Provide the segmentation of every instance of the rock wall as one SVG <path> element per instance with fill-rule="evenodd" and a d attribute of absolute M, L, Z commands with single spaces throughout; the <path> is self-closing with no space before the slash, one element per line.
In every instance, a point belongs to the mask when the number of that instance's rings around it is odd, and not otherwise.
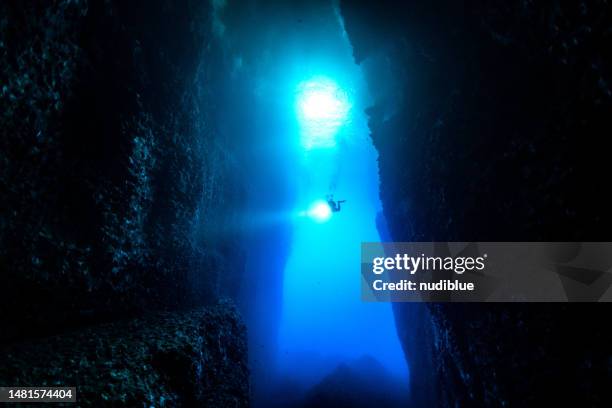
<path fill-rule="evenodd" d="M 210 74 L 224 69 L 214 57 L 218 46 L 211 31 L 212 9 L 208 1 L 138 1 L 67 0 L 37 2 L 7 1 L 0 4 L 0 196 L 0 310 L 9 312 L 0 340 L 15 339 L 156 308 L 173 309 L 214 302 L 219 295 L 234 295 L 244 264 L 237 231 L 228 232 L 244 194 L 239 162 L 232 155 L 233 141 L 220 138 L 215 120 L 215 87 Z"/>
<path fill-rule="evenodd" d="M 55 385 L 76 386 L 79 406 L 178 406 L 243 407 L 249 404 L 246 330 L 235 310 L 227 304 L 214 306 L 220 298 L 235 297 L 245 264 L 237 218 L 244 198 L 244 180 L 232 147 L 240 142 L 219 134 L 215 100 L 219 84 L 213 75 L 224 70 L 212 29 L 213 9 L 209 1 L 191 0 L 170 1 L 61 0 L 35 2 L 5 1 L 0 4 L 0 310 L 4 320 L 0 334 L 0 383 L 27 386 Z"/>
<path fill-rule="evenodd" d="M 608 172 L 608 137 L 611 133 L 612 89 L 611 6 L 606 2 L 445 1 L 370 2 L 342 0 L 341 10 L 357 63 L 362 63 L 377 102 L 368 110 L 372 140 L 379 152 L 380 192 L 391 235 L 397 241 L 607 241 L 612 223 L 611 201 L 603 191 Z M 606 305 L 488 305 L 435 304 L 428 306 L 394 304 L 400 337 L 412 368 L 414 406 L 530 406 L 573 403 L 585 406 L 604 406 L 608 397 L 603 385 L 610 379 L 610 333 L 603 322 L 610 311 Z"/>
<path fill-rule="evenodd" d="M 104 406 L 190 406 L 213 407 L 247 407 L 249 403 L 249 380 L 248 376 L 245 328 L 232 306 L 222 304 L 211 308 L 185 313 L 161 313 L 133 320 L 103 325 L 8 347 L 1 347 L 0 378 L 3 384 L 18 384 L 22 386 L 72 386 L 77 388 L 76 398 L 79 406 L 95 407 Z"/>

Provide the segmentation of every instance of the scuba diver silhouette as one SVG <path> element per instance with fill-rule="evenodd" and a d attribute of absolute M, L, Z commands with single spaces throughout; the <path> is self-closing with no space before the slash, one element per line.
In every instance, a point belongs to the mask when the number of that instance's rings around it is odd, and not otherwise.
<path fill-rule="evenodd" d="M 334 201 L 333 196 L 334 195 L 330 194 L 326 196 L 326 200 L 332 212 L 339 212 L 341 209 L 341 204 L 345 202 L 346 202 L 346 200 L 342 200 Z"/>

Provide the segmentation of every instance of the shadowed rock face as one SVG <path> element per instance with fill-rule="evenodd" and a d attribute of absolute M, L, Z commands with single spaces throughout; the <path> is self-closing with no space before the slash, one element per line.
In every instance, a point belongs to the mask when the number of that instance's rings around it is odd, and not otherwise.
<path fill-rule="evenodd" d="M 23 386 L 53 386 L 57 384 L 77 387 L 77 400 L 80 406 L 192 406 L 215 407 L 248 407 L 249 397 L 246 339 L 246 330 L 232 305 L 223 304 L 211 308 L 185 313 L 163 313 L 137 319 L 99 326 L 9 347 L 3 347 L 0 368 L 0 378 L 3 384 L 19 384 Z"/>
<path fill-rule="evenodd" d="M 211 11 L 207 1 L 65 1 L 37 4 L 10 0 L 0 5 L 0 69 L 1 75 L 0 108 L 0 288 L 0 309 L 11 311 L 0 341 L 18 338 L 156 308 L 173 309 L 211 303 L 220 295 L 235 296 L 244 261 L 239 244 L 239 234 L 226 232 L 243 200 L 243 181 L 227 140 L 219 138 L 214 117 L 214 83 L 210 72 L 223 72 L 211 30 Z"/>
<path fill-rule="evenodd" d="M 380 363 L 371 357 L 365 356 L 357 360 L 339 365 L 334 371 L 327 376 L 318 384 L 308 391 L 300 408 L 323 408 L 327 407 L 344 408 L 365 408 L 374 407 L 397 408 L 406 406 L 406 387 L 391 376 Z"/>
<path fill-rule="evenodd" d="M 297 383 L 290 380 L 285 381 L 268 400 L 261 405 L 270 408 L 371 408 L 375 407 L 394 408 L 406 407 L 408 403 L 408 387 L 403 381 L 387 371 L 384 366 L 371 356 L 365 355 L 357 359 L 341 363 L 315 385 L 305 389 Z M 402 358 L 401 354 L 398 358 Z"/>
<path fill-rule="evenodd" d="M 608 136 L 612 130 L 608 116 L 612 109 L 612 50 L 609 46 L 612 22 L 610 6 L 603 2 L 546 3 L 494 1 L 484 3 L 444 1 L 371 2 L 342 0 L 341 10 L 357 61 L 363 64 L 377 101 L 368 111 L 372 139 L 380 154 L 381 196 L 391 236 L 395 241 L 608 241 L 612 217 L 609 198 L 602 192 L 608 170 Z M 442 406 L 464 406 L 533 405 L 558 402 L 602 406 L 607 396 L 602 386 L 610 379 L 610 332 L 603 326 L 610 309 L 604 305 L 467 305 L 441 304 L 428 307 L 420 305 L 394 305 L 400 334 L 411 368 L 414 401 L 417 405 L 435 402 Z M 384 88 L 379 77 L 392 78 L 394 86 Z M 435 382 L 422 381 L 434 374 Z"/>
<path fill-rule="evenodd" d="M 176 311 L 216 304 L 218 298 L 235 296 L 244 264 L 238 231 L 231 230 L 242 201 L 244 180 L 239 177 L 241 170 L 230 146 L 239 141 L 221 138 L 217 129 L 214 100 L 216 82 L 212 73 L 225 73 L 211 29 L 211 6 L 208 1 L 190 0 L 169 1 L 62 0 L 43 2 L 3 1 L 0 5 L 0 306 L 2 312 L 0 384 L 39 385 L 77 385 L 81 406 L 247 406 L 249 395 L 245 328 L 233 309 L 223 306 L 191 313 Z M 116 322 L 161 309 L 169 313 L 131 321 Z"/>

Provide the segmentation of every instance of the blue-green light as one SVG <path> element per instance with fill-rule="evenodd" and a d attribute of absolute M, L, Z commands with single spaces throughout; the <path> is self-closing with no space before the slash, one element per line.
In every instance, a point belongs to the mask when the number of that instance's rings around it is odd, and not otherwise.
<path fill-rule="evenodd" d="M 330 148 L 336 146 L 336 137 L 340 129 L 348 122 L 351 105 L 347 93 L 340 88 L 334 81 L 323 77 L 318 77 L 301 83 L 298 87 L 296 107 L 300 128 L 301 146 L 307 150 L 318 148 Z"/>

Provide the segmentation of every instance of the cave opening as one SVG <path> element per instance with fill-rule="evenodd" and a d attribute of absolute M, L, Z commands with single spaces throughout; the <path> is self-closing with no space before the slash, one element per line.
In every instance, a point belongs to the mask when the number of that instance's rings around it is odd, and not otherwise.
<path fill-rule="evenodd" d="M 336 147 L 337 143 L 336 136 L 343 126 L 348 123 L 351 105 L 347 92 L 338 86 L 333 80 L 323 77 L 306 80 L 299 84 L 296 99 L 296 113 L 299 119 L 301 144 L 304 149 L 331 148 Z"/>

